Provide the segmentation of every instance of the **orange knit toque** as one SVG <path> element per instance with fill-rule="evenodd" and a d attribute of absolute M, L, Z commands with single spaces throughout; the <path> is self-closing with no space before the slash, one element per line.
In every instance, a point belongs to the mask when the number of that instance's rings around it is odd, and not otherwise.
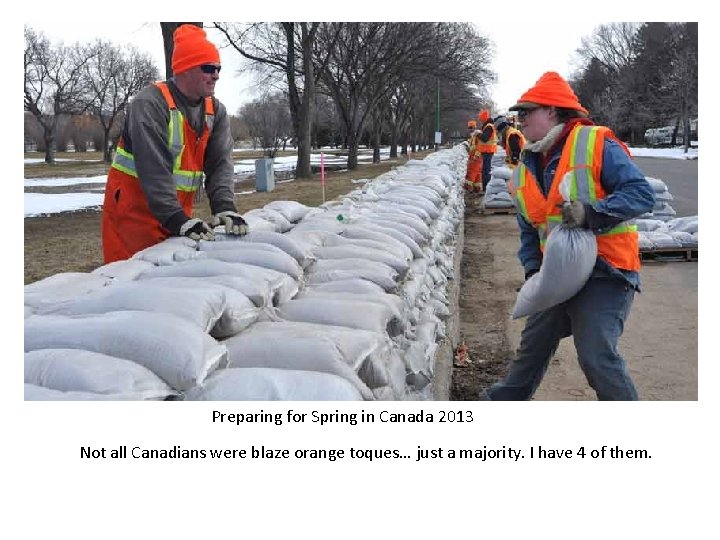
<path fill-rule="evenodd" d="M 185 24 L 178 27 L 173 34 L 174 46 L 172 58 L 172 66 L 173 74 L 178 74 L 200 65 L 205 64 L 220 64 L 220 58 L 219 52 L 215 45 L 207 40 L 205 31 L 196 25 Z"/>
<path fill-rule="evenodd" d="M 489 111 L 486 109 L 482 109 L 478 116 L 478 117 L 481 122 L 485 123 L 490 117 Z"/>
<path fill-rule="evenodd" d="M 588 111 L 581 105 L 577 97 L 568 82 L 555 72 L 545 72 L 538 80 L 533 87 L 527 90 L 520 98 L 517 103 L 510 108 L 510 110 L 515 110 L 527 108 L 530 106 L 540 105 L 571 109 L 579 111 L 585 115 L 588 115 Z"/>
<path fill-rule="evenodd" d="M 469 120 L 467 124 L 468 128 L 476 128 L 476 124 L 475 120 Z"/>

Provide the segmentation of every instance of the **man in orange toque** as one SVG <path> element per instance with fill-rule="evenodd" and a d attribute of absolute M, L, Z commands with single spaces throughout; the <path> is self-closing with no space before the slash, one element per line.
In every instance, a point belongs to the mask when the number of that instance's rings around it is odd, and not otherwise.
<path fill-rule="evenodd" d="M 173 79 L 144 87 L 130 103 L 118 148 L 108 175 L 103 208 L 102 227 L 103 254 L 105 263 L 127 259 L 137 252 L 172 236 L 183 236 L 193 239 L 214 240 L 213 226 L 223 225 L 227 234 L 242 235 L 248 232 L 247 225 L 235 207 L 232 150 L 233 143 L 226 107 L 213 96 L 221 67 L 218 49 L 207 39 L 204 29 L 185 23 L 174 31 L 174 50 L 172 58 Z M 213 215 L 210 224 L 192 217 L 194 197 L 203 181 Z"/>
<path fill-rule="evenodd" d="M 527 280 L 541 268 L 545 241 L 556 227 L 585 228 L 593 232 L 597 241 L 597 256 L 593 272 L 584 287 L 569 300 L 529 317 L 521 336 L 520 346 L 507 376 L 480 395 L 480 399 L 501 400 L 525 400 L 531 398 L 539 385 L 562 338 L 573 335 L 579 363 L 589 383 L 600 400 L 637 400 L 638 395 L 624 360 L 618 351 L 618 343 L 635 294 L 640 285 L 638 235 L 633 219 L 650 210 L 654 204 L 653 191 L 642 172 L 633 162 L 626 147 L 609 128 L 594 125 L 569 84 L 556 72 L 546 72 L 509 110 L 517 110 L 523 133 L 527 140 L 519 165 L 514 171 L 510 186 L 517 204 L 521 244 L 518 254 Z M 570 200 L 566 202 L 559 189 L 562 181 L 569 183 Z"/>

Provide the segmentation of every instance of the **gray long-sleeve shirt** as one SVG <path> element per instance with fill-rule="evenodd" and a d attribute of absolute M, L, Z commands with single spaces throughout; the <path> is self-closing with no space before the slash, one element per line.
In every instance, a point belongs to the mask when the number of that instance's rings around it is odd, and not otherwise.
<path fill-rule="evenodd" d="M 129 106 L 123 132 L 124 148 L 134 155 L 137 173 L 151 211 L 158 221 L 173 234 L 177 235 L 181 226 L 191 216 L 186 216 L 179 203 L 173 178 L 173 166 L 172 155 L 168 145 L 168 127 L 170 116 L 169 108 L 160 90 L 153 84 L 138 93 Z M 205 187 L 213 214 L 225 211 L 235 211 L 232 151 L 233 143 L 226 107 L 213 97 L 215 112 L 214 124 L 208 141 L 203 169 L 205 174 Z M 205 112 L 204 99 L 197 104 L 191 104 L 170 79 L 168 86 L 177 106 L 198 136 L 202 135 L 205 124 Z"/>

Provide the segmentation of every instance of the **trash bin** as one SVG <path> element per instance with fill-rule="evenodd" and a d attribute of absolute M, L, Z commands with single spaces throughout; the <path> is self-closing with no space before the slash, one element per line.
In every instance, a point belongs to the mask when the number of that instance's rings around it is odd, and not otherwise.
<path fill-rule="evenodd" d="M 273 166 L 274 162 L 272 158 L 263 158 L 255 161 L 256 181 L 256 191 L 261 192 L 269 192 L 274 190 L 274 168 Z"/>

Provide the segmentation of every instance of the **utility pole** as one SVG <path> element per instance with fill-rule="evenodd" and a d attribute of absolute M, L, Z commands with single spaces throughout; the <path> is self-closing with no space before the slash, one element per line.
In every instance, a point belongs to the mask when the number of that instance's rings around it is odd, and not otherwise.
<path fill-rule="evenodd" d="M 440 83 L 438 77 L 437 82 L 437 89 L 436 112 L 436 122 L 435 139 L 435 143 L 434 147 L 436 152 L 438 149 L 438 147 L 441 142 L 440 121 Z"/>

